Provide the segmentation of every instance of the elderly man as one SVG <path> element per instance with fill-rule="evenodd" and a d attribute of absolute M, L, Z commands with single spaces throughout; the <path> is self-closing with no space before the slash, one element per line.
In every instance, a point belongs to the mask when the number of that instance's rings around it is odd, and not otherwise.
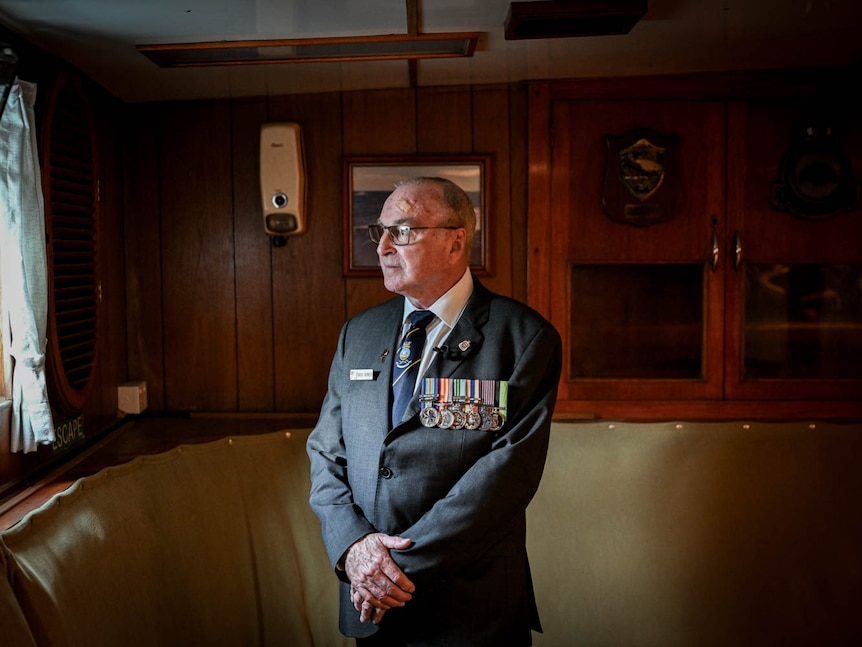
<path fill-rule="evenodd" d="M 340 631 L 363 645 L 531 645 L 531 629 L 541 631 L 527 559 L 525 509 L 538 488 L 545 462 L 551 420 L 561 368 L 561 340 L 547 320 L 524 304 L 488 291 L 468 270 L 476 216 L 468 196 L 455 184 L 441 178 L 414 178 L 398 183 L 369 232 L 377 250 L 386 288 L 400 296 L 352 317 L 342 328 L 319 421 L 307 440 L 312 480 L 310 503 L 321 522 L 324 543 L 341 587 Z"/>

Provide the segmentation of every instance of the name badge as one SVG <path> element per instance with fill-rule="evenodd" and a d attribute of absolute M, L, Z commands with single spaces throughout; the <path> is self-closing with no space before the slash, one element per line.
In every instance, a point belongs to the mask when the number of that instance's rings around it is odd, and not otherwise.
<path fill-rule="evenodd" d="M 374 379 L 374 373 L 373 369 L 351 369 L 349 373 L 349 379 L 352 381 L 369 381 Z"/>

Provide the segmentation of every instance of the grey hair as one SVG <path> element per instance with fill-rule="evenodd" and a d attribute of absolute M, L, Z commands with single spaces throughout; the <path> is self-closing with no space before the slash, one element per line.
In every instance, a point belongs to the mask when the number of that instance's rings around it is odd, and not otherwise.
<path fill-rule="evenodd" d="M 471 199 L 463 189 L 455 183 L 445 178 L 418 176 L 399 181 L 395 184 L 396 188 L 408 185 L 435 184 L 441 188 L 444 202 L 450 212 L 450 219 L 447 224 L 465 228 L 467 234 L 466 239 L 467 250 L 471 249 L 476 227 L 476 214 Z"/>

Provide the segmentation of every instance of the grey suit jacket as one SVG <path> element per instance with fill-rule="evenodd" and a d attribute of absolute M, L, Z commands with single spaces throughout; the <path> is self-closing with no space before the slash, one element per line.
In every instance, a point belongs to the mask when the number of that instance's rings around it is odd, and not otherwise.
<path fill-rule="evenodd" d="M 412 539 L 411 548 L 392 552 L 393 558 L 418 587 L 405 608 L 389 610 L 382 619 L 411 645 L 530 645 L 530 629 L 540 630 L 525 547 L 525 509 L 538 488 L 545 462 L 551 419 L 561 367 L 561 342 L 558 332 L 540 315 L 520 302 L 491 293 L 474 279 L 474 292 L 446 343 L 453 350 L 464 340 L 471 342 L 466 352 L 438 353 L 424 377 L 506 380 L 509 384 L 507 421 L 500 431 L 428 428 L 420 425 L 418 396 L 409 404 L 401 423 L 393 429 L 389 421 L 391 369 L 404 306 L 401 296 L 366 311 L 349 320 L 342 328 L 319 421 L 307 440 L 312 480 L 310 503 L 321 522 L 323 538 L 333 569 L 348 547 L 367 533 L 382 532 Z M 349 587 L 343 573 L 336 571 L 342 580 L 340 630 L 348 636 L 366 636 L 377 630 L 371 623 L 361 624 L 349 598 Z M 351 369 L 371 369 L 373 379 L 357 380 L 350 377 Z"/>

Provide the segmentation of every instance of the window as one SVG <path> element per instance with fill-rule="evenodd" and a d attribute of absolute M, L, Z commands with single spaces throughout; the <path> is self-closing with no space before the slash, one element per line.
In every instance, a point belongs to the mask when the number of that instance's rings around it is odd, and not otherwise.
<path fill-rule="evenodd" d="M 55 85 L 47 108 L 42 144 L 43 184 L 45 203 L 49 285 L 48 376 L 52 405 L 64 414 L 78 413 L 84 407 L 92 391 L 97 349 L 100 288 L 97 266 L 97 244 L 98 192 L 93 121 L 89 100 L 80 85 L 71 76 L 63 76 Z"/>

